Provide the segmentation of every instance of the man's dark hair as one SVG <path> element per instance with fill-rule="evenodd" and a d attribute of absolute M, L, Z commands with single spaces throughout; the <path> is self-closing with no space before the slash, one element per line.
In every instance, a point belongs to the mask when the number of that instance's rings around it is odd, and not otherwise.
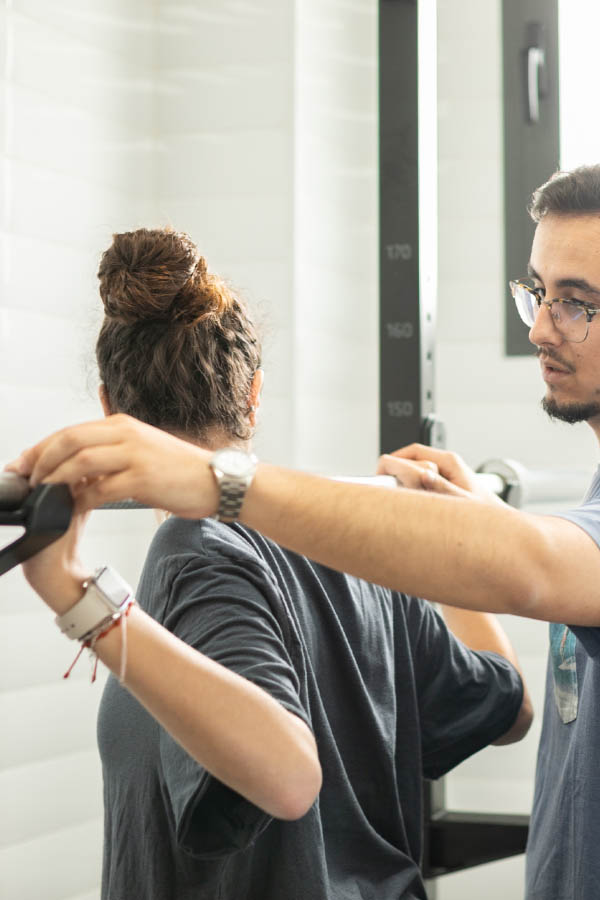
<path fill-rule="evenodd" d="M 567 215 L 600 213 L 600 165 L 584 165 L 569 172 L 561 171 L 556 171 L 550 179 L 533 193 L 529 209 L 530 216 L 538 223 L 547 215 L 551 213 Z"/>

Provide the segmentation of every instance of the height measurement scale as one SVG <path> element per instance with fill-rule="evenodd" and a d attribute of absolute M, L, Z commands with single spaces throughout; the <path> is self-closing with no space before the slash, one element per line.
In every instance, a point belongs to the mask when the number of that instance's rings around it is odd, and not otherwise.
<path fill-rule="evenodd" d="M 389 452 L 415 441 L 442 448 L 445 444 L 445 428 L 434 412 L 434 347 L 436 308 L 437 232 L 437 94 L 436 0 L 379 0 L 380 280 L 380 452 Z M 528 817 L 455 812 L 446 809 L 444 778 L 434 783 L 424 781 L 423 871 L 429 900 L 436 898 L 436 878 L 445 874 L 522 853 L 526 844 Z"/>
<path fill-rule="evenodd" d="M 440 446 L 444 443 L 444 426 L 434 417 L 434 332 L 435 324 L 437 247 L 436 10 L 435 0 L 380 0 L 379 8 L 380 270 L 380 448 L 383 453 L 415 441 Z"/>

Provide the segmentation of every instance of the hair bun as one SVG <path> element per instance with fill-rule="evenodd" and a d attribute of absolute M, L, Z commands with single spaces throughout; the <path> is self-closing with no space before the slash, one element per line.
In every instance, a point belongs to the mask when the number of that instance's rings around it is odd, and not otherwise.
<path fill-rule="evenodd" d="M 208 273 L 206 263 L 189 235 L 166 228 L 153 230 L 143 229 L 114 235 L 111 247 L 103 254 L 98 273 L 100 292 L 106 316 L 130 325 L 143 320 L 181 321 L 186 324 L 193 324 L 208 317 L 220 317 L 236 300 L 218 277 Z"/>

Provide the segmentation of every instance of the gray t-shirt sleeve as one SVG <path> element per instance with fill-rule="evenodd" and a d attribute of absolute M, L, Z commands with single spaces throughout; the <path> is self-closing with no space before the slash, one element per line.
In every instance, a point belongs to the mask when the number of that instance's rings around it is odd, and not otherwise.
<path fill-rule="evenodd" d="M 506 733 L 514 722 L 522 703 L 523 685 L 518 672 L 505 658 L 494 653 L 472 651 L 454 637 L 439 614 L 426 601 L 418 601 L 422 606 L 414 650 L 421 722 L 423 771 L 426 778 L 439 778 L 459 763 Z"/>
<path fill-rule="evenodd" d="M 585 531 L 600 548 L 600 486 L 596 484 L 598 477 L 596 477 L 589 495 L 581 506 L 573 510 L 555 514 L 560 518 L 570 521 Z M 570 629 L 575 635 L 591 658 L 596 657 L 600 662 L 600 627 L 590 627 L 573 625 L 568 624 Z"/>
<path fill-rule="evenodd" d="M 298 679 L 287 646 L 285 615 L 277 587 L 267 570 L 249 557 L 237 559 L 233 557 L 196 557 L 181 570 L 173 582 L 163 623 L 171 632 L 202 653 L 262 688 L 288 710 L 310 724 L 307 714 L 300 701 Z M 165 787 L 173 814 L 178 843 L 191 854 L 204 858 L 226 855 L 249 846 L 270 822 L 270 816 L 207 773 L 166 731 L 161 731 L 160 754 Z M 240 735 L 240 751 L 243 752 L 243 735 Z"/>

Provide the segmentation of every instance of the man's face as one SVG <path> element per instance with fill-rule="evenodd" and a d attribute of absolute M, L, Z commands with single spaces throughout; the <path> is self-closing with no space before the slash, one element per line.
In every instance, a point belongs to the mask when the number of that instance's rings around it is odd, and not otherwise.
<path fill-rule="evenodd" d="M 550 415 L 568 422 L 587 421 L 600 433 L 600 316 L 590 321 L 588 337 L 581 343 L 567 342 L 556 328 L 547 306 L 541 306 L 529 335 L 531 342 L 537 346 L 542 375 L 547 387 L 542 405 Z M 549 214 L 537 225 L 530 260 L 530 275 L 536 286 L 542 289 L 546 299 L 563 298 L 578 299 L 600 307 L 600 214 L 572 215 Z"/>

